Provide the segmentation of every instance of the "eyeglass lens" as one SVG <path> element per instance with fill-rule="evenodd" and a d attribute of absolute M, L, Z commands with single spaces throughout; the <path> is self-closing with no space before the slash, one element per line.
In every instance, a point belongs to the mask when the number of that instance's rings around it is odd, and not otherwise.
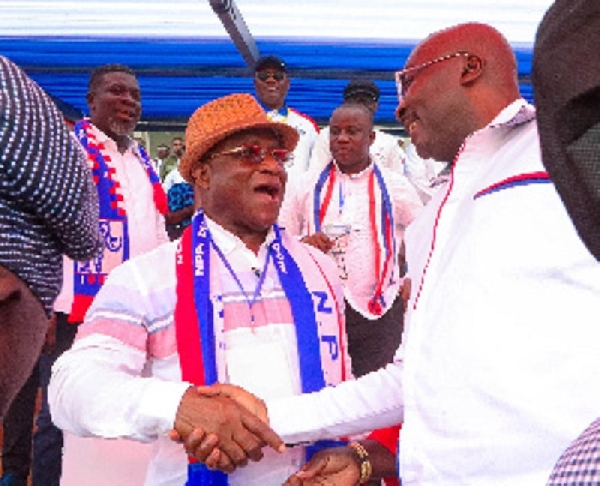
<path fill-rule="evenodd" d="M 266 158 L 267 151 L 258 145 L 244 145 L 240 154 L 241 157 L 248 162 L 254 164 L 260 164 Z M 270 153 L 273 158 L 278 163 L 282 165 L 288 162 L 290 155 L 287 149 L 272 149 Z"/>

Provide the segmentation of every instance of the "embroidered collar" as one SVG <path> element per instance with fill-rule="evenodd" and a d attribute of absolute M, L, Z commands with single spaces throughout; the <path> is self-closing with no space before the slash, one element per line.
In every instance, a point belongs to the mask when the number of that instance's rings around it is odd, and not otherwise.
<path fill-rule="evenodd" d="M 503 126 L 516 126 L 533 120 L 536 116 L 535 108 L 522 98 L 517 100 L 516 100 L 503 109 L 496 117 L 486 128 L 493 128 Z"/>
<path fill-rule="evenodd" d="M 260 101 L 259 102 L 262 107 L 269 117 L 280 117 L 286 119 L 288 119 L 287 118 L 289 114 L 289 108 L 286 102 L 279 110 L 270 108 L 265 105 Z"/>
<path fill-rule="evenodd" d="M 357 180 L 366 176 L 373 170 L 374 163 L 371 156 L 369 156 L 370 162 L 366 168 L 361 171 L 357 173 L 347 174 L 342 171 L 339 167 L 334 158 L 333 160 L 333 164 L 336 170 L 341 177 L 347 177 L 352 180 Z"/>

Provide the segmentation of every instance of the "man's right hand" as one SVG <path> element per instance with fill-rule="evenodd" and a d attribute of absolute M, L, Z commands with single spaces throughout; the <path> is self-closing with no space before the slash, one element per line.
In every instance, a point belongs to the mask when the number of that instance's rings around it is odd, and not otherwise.
<path fill-rule="evenodd" d="M 231 399 L 219 394 L 209 396 L 201 393 L 197 388 L 190 387 L 183 396 L 177 412 L 174 429 L 183 442 L 200 444 L 203 439 L 195 435 L 199 433 L 212 437 L 222 455 L 226 456 L 229 460 L 224 462 L 229 464 L 227 472 L 231 472 L 236 467 L 246 465 L 248 460 L 258 461 L 263 457 L 262 448 L 267 445 L 279 452 L 286 450 L 283 441 L 267 424 Z M 205 453 L 193 453 L 199 461 L 205 462 L 207 458 Z"/>
<path fill-rule="evenodd" d="M 296 473 L 288 478 L 283 486 L 309 486 L 313 485 L 324 486 L 353 486 L 359 483 L 360 475 L 360 469 L 355 458 L 355 454 L 350 447 L 339 447 L 320 451 L 314 455 L 310 461 L 306 464 Z"/>
<path fill-rule="evenodd" d="M 334 244 L 334 241 L 322 232 L 318 232 L 311 235 L 303 237 L 301 240 L 304 243 L 308 244 L 317 248 L 323 252 L 328 253 L 332 248 Z"/>

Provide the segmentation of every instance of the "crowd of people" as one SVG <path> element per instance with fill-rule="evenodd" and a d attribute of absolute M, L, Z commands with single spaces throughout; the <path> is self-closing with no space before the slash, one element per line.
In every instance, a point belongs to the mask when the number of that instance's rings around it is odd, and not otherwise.
<path fill-rule="evenodd" d="M 396 77 L 399 104 L 395 115 L 412 139 L 405 152 L 400 140 L 373 127 L 381 91 L 373 81 L 350 79 L 326 128 L 286 104 L 291 81 L 286 61 L 275 55 L 261 57 L 254 66 L 254 93 L 235 93 L 204 104 L 191 115 L 184 136 L 158 147 L 154 159 L 132 135 L 141 115 L 141 91 L 135 73 L 125 65 L 108 64 L 91 72 L 87 96 L 89 115 L 69 130 L 50 98 L 19 67 L 0 55 L 0 189 L 0 416 L 4 424 L 0 486 L 32 486 L 83 485 L 213 486 L 402 484 L 407 485 L 600 485 L 600 329 L 596 320 L 600 310 L 600 197 L 598 69 L 574 77 L 573 46 L 599 47 L 600 8 L 591 0 L 557 0 L 541 23 L 534 52 L 535 108 L 520 96 L 515 52 L 497 29 L 481 23 L 458 24 L 433 33 L 417 45 Z"/>

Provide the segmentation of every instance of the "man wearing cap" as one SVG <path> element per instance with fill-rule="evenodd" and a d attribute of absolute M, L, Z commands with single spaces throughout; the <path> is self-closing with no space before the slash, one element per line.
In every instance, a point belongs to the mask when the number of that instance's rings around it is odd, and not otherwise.
<path fill-rule="evenodd" d="M 312 150 L 319 131 L 318 125 L 312 118 L 288 106 L 286 102 L 286 98 L 290 85 L 290 81 L 285 62 L 279 57 L 270 55 L 259 58 L 255 66 L 254 84 L 256 96 L 265 110 L 270 120 L 286 124 L 296 129 L 299 134 L 300 138 L 287 167 L 288 173 L 298 174 L 307 170 Z"/>
<path fill-rule="evenodd" d="M 379 165 L 400 173 L 404 173 L 404 160 L 405 156 L 400 146 L 398 138 L 375 128 L 375 138 L 369 150 L 372 157 Z M 374 82 L 369 80 L 355 79 L 349 82 L 344 89 L 343 98 L 345 103 L 360 103 L 367 107 L 374 115 L 377 111 L 379 104 L 380 90 Z M 329 145 L 330 144 L 329 127 L 324 127 L 319 134 L 312 151 L 309 166 L 309 170 L 320 171 L 331 161 L 332 157 Z"/>
<path fill-rule="evenodd" d="M 257 460 L 264 442 L 278 449 L 282 444 L 265 424 L 223 396 L 205 394 L 195 387 L 219 382 L 240 385 L 264 399 L 315 391 L 340 382 L 350 375 L 345 342 L 342 292 L 333 262 L 319 251 L 296 240 L 275 224 L 283 197 L 287 178 L 284 166 L 299 137 L 297 131 L 285 124 L 271 122 L 257 101 L 249 94 L 234 94 L 199 107 L 189 120 L 186 135 L 188 148 L 180 166 L 181 175 L 193 186 L 203 203 L 181 240 L 129 261 L 113 271 L 88 312 L 73 347 L 56 362 L 49 392 L 54 422 L 73 433 L 103 437 L 125 437 L 141 441 L 157 441 L 145 484 L 166 486 L 226 484 L 226 479 L 194 463 L 189 464 L 183 446 L 171 440 L 168 433 L 173 427 L 185 444 L 196 439 L 187 435 L 194 426 L 219 435 L 220 446 L 232 452 L 236 465 L 248 456 Z M 241 468 L 229 477 L 229 485 L 278 485 L 305 460 L 306 448 L 297 447 L 280 454 L 267 448 L 264 461 Z"/>

